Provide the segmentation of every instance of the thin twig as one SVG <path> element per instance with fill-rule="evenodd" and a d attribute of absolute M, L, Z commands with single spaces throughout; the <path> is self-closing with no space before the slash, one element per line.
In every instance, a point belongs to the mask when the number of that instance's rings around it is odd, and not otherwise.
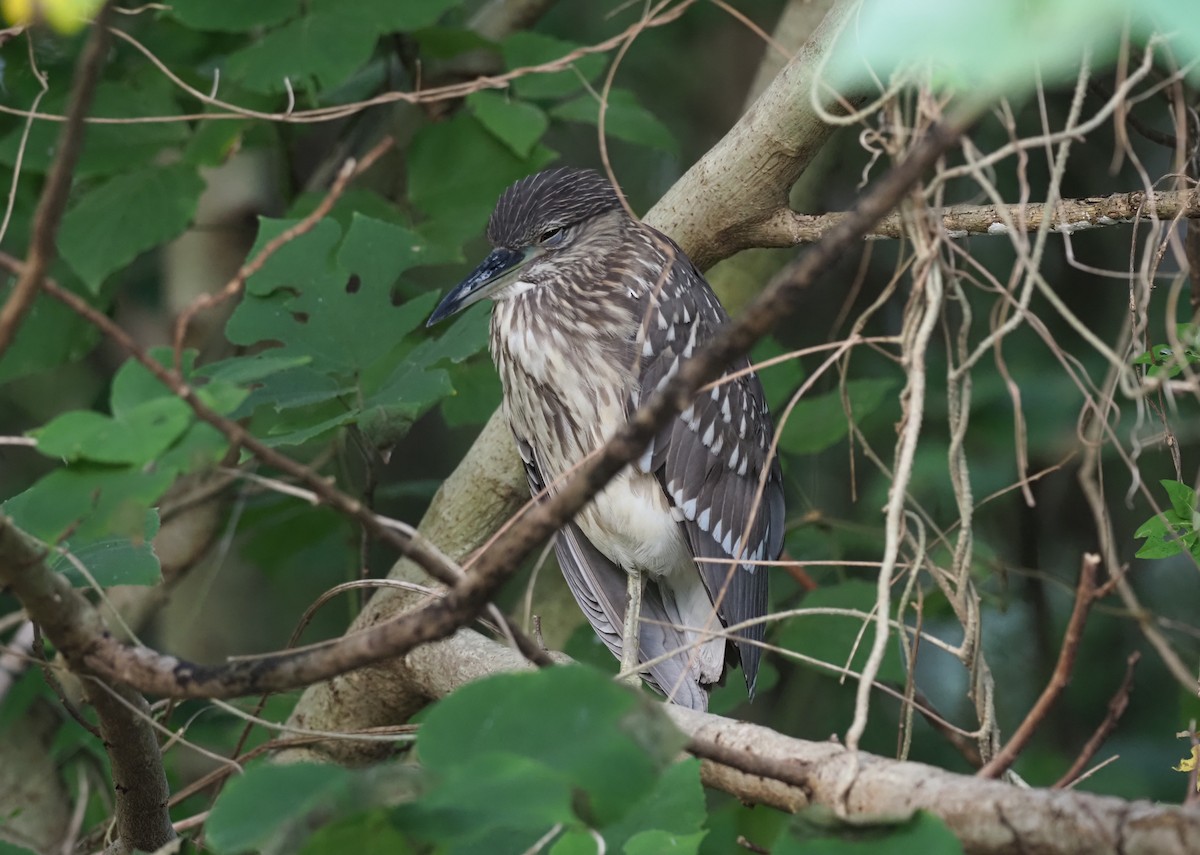
<path fill-rule="evenodd" d="M 1098 554 L 1088 553 L 1083 556 L 1073 610 L 1067 625 L 1054 671 L 1042 693 L 1011 738 L 977 774 L 981 777 L 996 778 L 1009 768 L 1026 746 L 1069 682 L 1072 673 L 1088 615 L 1095 600 L 1096 576 L 1101 560 Z"/>
<path fill-rule="evenodd" d="M 1109 702 L 1106 716 L 1086 743 L 1071 766 L 1053 786 L 1055 789 L 1072 787 L 1077 781 L 1078 777 L 1115 729 L 1129 702 L 1135 669 L 1141 657 L 1140 652 L 1135 651 L 1127 657 L 1125 675 L 1115 694 Z"/>

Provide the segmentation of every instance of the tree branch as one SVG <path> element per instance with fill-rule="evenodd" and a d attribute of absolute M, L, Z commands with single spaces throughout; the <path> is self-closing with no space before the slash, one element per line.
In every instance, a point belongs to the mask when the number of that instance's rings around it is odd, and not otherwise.
<path fill-rule="evenodd" d="M 1107 714 L 1084 746 L 1071 766 L 1054 785 L 1055 788 L 1070 787 L 1079 777 L 1086 766 L 1115 729 L 1120 719 L 1128 706 L 1136 666 L 1140 660 L 1141 652 L 1135 651 L 1127 657 L 1125 674 L 1120 685 L 1108 705 Z"/>
<path fill-rule="evenodd" d="M 74 172 L 83 144 L 85 118 L 98 85 L 108 46 L 107 23 L 112 14 L 112 0 L 108 0 L 97 13 L 87 42 L 75 71 L 66 119 L 57 143 L 57 153 L 50 168 L 34 217 L 30 243 L 26 256 L 26 263 L 0 313 L 0 358 L 12 344 L 24 318 L 32 306 L 48 269 L 55 256 L 57 232 L 67 203 Z"/>
<path fill-rule="evenodd" d="M 1182 191 L 1132 192 L 1099 197 L 1060 200 L 1054 207 L 1048 231 L 1065 234 L 1155 218 L 1159 220 L 1200 218 L 1200 189 Z M 1000 207 L 993 205 L 961 205 L 933 211 L 933 215 L 938 216 L 950 237 L 957 238 L 969 235 L 1006 235 L 1009 229 L 1005 222 L 1017 224 L 1027 232 L 1037 232 L 1046 218 L 1042 202 Z M 788 208 L 779 208 L 770 217 L 751 227 L 749 239 L 759 246 L 787 247 L 817 241 L 847 215 L 842 212 L 813 215 L 800 214 Z M 901 238 L 903 233 L 900 212 L 890 212 L 867 234 L 867 238 Z"/>
<path fill-rule="evenodd" d="M 117 830 L 120 843 L 130 850 L 155 851 L 174 837 L 167 808 L 169 792 L 155 733 L 148 720 L 148 708 L 144 700 L 127 686 L 102 687 L 90 682 L 88 692 L 98 716 L 105 747 L 112 766 L 117 809 Z M 15 528 L 7 516 L 0 515 L 0 587 L 7 587 L 20 599 L 30 617 L 83 677 L 96 676 L 79 661 L 78 644 L 109 637 L 98 611 L 61 576 L 45 565 L 46 547 Z"/>

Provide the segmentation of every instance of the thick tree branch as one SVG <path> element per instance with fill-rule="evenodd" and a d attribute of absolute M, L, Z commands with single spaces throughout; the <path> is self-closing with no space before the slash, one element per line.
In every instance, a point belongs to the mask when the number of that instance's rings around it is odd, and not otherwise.
<path fill-rule="evenodd" d="M 155 851 L 174 837 L 167 808 L 169 792 L 155 733 L 149 722 L 145 701 L 127 686 L 102 686 L 92 683 L 88 691 L 100 721 L 100 729 L 112 767 L 117 809 L 118 841 L 130 850 Z M 0 588 L 8 588 L 19 598 L 31 619 L 40 626 L 45 636 L 71 661 L 74 669 L 84 677 L 95 676 L 68 651 L 77 651 L 81 640 L 110 638 L 97 610 L 61 576 L 45 565 L 46 547 L 13 527 L 7 516 L 0 515 Z"/>
<path fill-rule="evenodd" d="M 85 118 L 98 85 L 108 46 L 107 23 L 112 14 L 112 0 L 108 0 L 98 12 L 75 73 L 65 122 L 58 138 L 57 153 L 52 164 L 34 216 L 32 232 L 25 265 L 0 313 L 0 358 L 6 352 L 15 338 L 24 318 L 32 306 L 55 254 L 57 233 L 67 202 L 76 165 L 82 150 Z"/>
<path fill-rule="evenodd" d="M 1131 192 L 1099 197 L 1060 200 L 1051 211 L 1049 231 L 1066 234 L 1155 218 L 1162 220 L 1200 218 L 1200 191 L 1194 189 L 1185 191 Z M 1046 218 L 1045 206 L 1039 202 L 1000 208 L 994 205 L 949 207 L 932 213 L 941 218 L 943 226 L 950 236 L 956 238 L 971 235 L 1006 235 L 1009 230 L 1007 222 L 1016 224 L 1028 233 L 1037 232 Z M 846 216 L 842 211 L 813 216 L 801 214 L 786 208 L 781 208 L 751 229 L 752 240 L 759 246 L 787 247 L 816 241 Z M 867 234 L 867 238 L 900 238 L 903 233 L 900 212 L 892 212 L 885 217 Z"/>

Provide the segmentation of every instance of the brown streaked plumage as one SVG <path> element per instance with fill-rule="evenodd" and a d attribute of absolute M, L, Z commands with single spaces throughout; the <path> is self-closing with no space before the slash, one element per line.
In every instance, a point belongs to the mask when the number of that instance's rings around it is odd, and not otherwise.
<path fill-rule="evenodd" d="M 496 249 L 433 313 L 431 324 L 486 296 L 494 300 L 490 346 L 504 386 L 504 405 L 533 493 L 539 493 L 606 441 L 647 394 L 674 375 L 680 364 L 713 337 L 729 318 L 701 274 L 668 237 L 626 215 L 611 184 L 595 171 L 560 168 L 523 179 L 501 194 L 486 234 Z M 749 372 L 699 395 L 688 409 L 662 430 L 639 461 L 615 477 L 558 535 L 555 550 L 569 587 L 598 635 L 621 658 L 624 632 L 638 634 L 638 663 L 680 651 L 647 668 L 643 678 L 678 703 L 704 710 L 710 687 L 723 677 L 726 657 L 736 649 L 753 697 L 764 627 L 761 622 L 731 634 L 731 642 L 705 633 L 767 614 L 767 571 L 751 562 L 776 559 L 783 548 L 784 512 L 780 466 L 768 456 L 772 426 L 758 378 Z M 626 596 L 637 597 L 629 576 L 645 580 L 639 623 L 626 625 Z M 765 469 L 765 490 L 757 502 L 758 483 Z M 743 359 L 731 371 L 747 367 Z"/>

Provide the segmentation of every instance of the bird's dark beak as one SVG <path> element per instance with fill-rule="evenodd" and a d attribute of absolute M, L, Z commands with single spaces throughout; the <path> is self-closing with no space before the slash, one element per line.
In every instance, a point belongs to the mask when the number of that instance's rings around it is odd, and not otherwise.
<path fill-rule="evenodd" d="M 526 253 L 503 248 L 498 248 L 493 250 L 477 268 L 464 280 L 450 291 L 438 305 L 427 322 L 427 328 L 477 302 L 488 297 L 512 278 L 526 260 Z"/>

